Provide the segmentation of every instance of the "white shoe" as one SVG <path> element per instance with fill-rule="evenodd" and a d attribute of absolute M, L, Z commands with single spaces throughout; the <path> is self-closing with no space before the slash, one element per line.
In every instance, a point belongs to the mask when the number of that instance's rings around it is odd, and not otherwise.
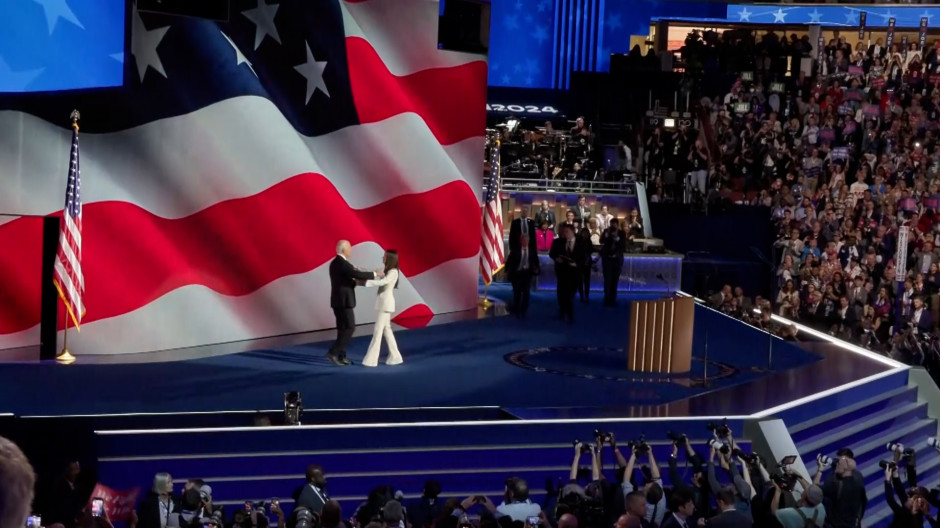
<path fill-rule="evenodd" d="M 362 366 L 367 367 L 377 367 L 377 363 L 372 364 L 364 363 L 363 361 Z"/>
<path fill-rule="evenodd" d="M 398 365 L 403 363 L 403 359 L 394 360 L 390 359 L 386 361 L 386 365 Z"/>

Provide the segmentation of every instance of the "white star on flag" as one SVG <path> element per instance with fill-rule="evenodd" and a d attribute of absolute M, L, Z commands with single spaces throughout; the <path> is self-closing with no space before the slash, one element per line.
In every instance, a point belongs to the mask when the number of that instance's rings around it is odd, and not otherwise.
<path fill-rule="evenodd" d="M 152 30 L 147 30 L 136 8 L 134 8 L 132 16 L 132 55 L 134 56 L 141 83 L 144 79 L 149 66 L 166 78 L 166 73 L 158 53 L 157 49 L 170 26 L 166 26 Z"/>
<path fill-rule="evenodd" d="M 783 9 L 779 8 L 778 9 L 778 10 L 772 13 L 774 17 L 774 23 L 781 23 L 785 22 L 785 19 L 786 13 Z"/>
<path fill-rule="evenodd" d="M 244 16 L 256 25 L 255 34 L 254 50 L 258 50 L 262 42 L 266 36 L 270 36 L 276 43 L 281 44 L 281 40 L 274 20 L 279 7 L 279 4 L 266 4 L 264 0 L 258 0 L 258 7 L 241 12 Z"/>
<path fill-rule="evenodd" d="M 4 84 L 18 90 L 25 90 L 29 85 L 43 70 L 43 68 L 30 70 L 18 71 L 13 71 L 8 65 L 1 55 L 0 57 L 0 78 L 4 79 Z"/>
<path fill-rule="evenodd" d="M 738 11 L 739 21 L 745 21 L 750 22 L 750 17 L 752 13 L 752 12 L 748 11 L 746 7 L 745 7 Z"/>
<path fill-rule="evenodd" d="M 814 8 L 813 12 L 809 13 L 810 19 L 810 23 L 814 23 L 817 24 L 821 22 L 822 13 L 821 13 L 816 9 Z"/>
<path fill-rule="evenodd" d="M 856 25 L 858 18 L 856 12 L 851 9 L 847 9 L 845 15 L 846 23 L 849 25 Z"/>
<path fill-rule="evenodd" d="M 327 65 L 327 61 L 316 61 L 308 43 L 305 42 L 306 48 L 306 63 L 295 66 L 295 70 L 297 71 L 307 79 L 306 97 L 305 104 L 308 104 L 315 91 L 319 88 L 327 97 L 331 97 L 323 77 L 323 73 Z"/>
<path fill-rule="evenodd" d="M 254 70 L 252 65 L 228 35 L 220 31 L 223 37 L 224 37 L 234 50 L 236 54 L 236 66 L 243 64 L 247 64 L 252 73 L 257 77 L 257 74 Z"/>
<path fill-rule="evenodd" d="M 67 0 L 32 0 L 40 4 L 43 8 L 50 36 L 54 30 L 59 18 L 65 19 L 66 21 L 70 22 L 83 29 L 85 29 L 74 13 L 67 4 Z"/>

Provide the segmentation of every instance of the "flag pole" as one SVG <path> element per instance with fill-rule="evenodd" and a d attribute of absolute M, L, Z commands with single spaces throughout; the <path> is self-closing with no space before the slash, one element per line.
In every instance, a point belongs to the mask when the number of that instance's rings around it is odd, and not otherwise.
<path fill-rule="evenodd" d="M 488 291 L 489 283 L 484 282 L 484 289 L 483 296 L 479 299 L 479 303 L 484 309 L 488 309 L 493 305 L 492 301 L 488 297 Z"/>
<path fill-rule="evenodd" d="M 63 337 L 63 347 L 61 352 L 56 358 L 56 362 L 63 364 L 72 364 L 77 359 L 68 351 L 68 331 L 70 316 L 69 307 L 63 298 L 63 305 L 65 309 L 65 321 Z M 77 134 L 79 127 L 78 122 L 80 118 L 80 114 L 77 110 L 73 110 L 70 115 L 72 126 Z M 63 211 L 64 214 L 68 214 L 67 211 Z"/>

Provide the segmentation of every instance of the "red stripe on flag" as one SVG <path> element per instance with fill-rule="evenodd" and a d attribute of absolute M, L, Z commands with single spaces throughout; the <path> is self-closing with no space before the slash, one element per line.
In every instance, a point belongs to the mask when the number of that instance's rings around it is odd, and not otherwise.
<path fill-rule="evenodd" d="M 84 233 L 83 243 L 85 252 L 82 264 L 89 291 L 84 300 L 86 307 L 85 323 L 134 311 L 173 290 L 191 284 L 201 284 L 223 295 L 244 296 L 279 278 L 309 271 L 333 258 L 336 240 L 348 239 L 353 245 L 371 240 L 382 247 L 399 249 L 402 273 L 411 277 L 453 259 L 474 257 L 479 251 L 478 226 L 469 222 L 428 222 L 428 219 L 471 218 L 480 214 L 476 193 L 464 182 L 452 182 L 428 192 L 395 197 L 372 207 L 357 210 L 350 208 L 332 184 L 321 175 L 306 174 L 293 177 L 254 196 L 219 203 L 186 218 L 164 219 L 126 202 L 98 202 L 85 205 L 83 214 L 95 228 Z M 0 226 L 0 246 L 18 248 L 18 252 L 0 252 L 0 264 L 11 287 L 0 293 L 0 335 L 24 330 L 39 323 L 42 218 L 22 218 Z"/>
<path fill-rule="evenodd" d="M 485 118 L 487 66 L 482 60 L 450 68 L 434 68 L 400 77 L 393 75 L 373 48 L 367 41 L 357 37 L 347 37 L 346 44 L 352 92 L 360 121 L 364 123 L 378 122 L 402 113 L 413 112 L 421 116 L 441 144 L 449 145 L 471 137 L 483 136 L 485 132 Z"/>

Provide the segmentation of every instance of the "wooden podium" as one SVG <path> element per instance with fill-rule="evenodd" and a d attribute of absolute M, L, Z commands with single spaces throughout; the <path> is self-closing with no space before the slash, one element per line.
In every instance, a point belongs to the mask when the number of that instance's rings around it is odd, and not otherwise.
<path fill-rule="evenodd" d="M 693 298 L 679 297 L 645 301 L 635 301 L 631 303 L 629 344 L 627 353 L 628 367 L 630 371 L 657 373 L 678 373 L 691 371 L 691 362 L 695 304 Z"/>

